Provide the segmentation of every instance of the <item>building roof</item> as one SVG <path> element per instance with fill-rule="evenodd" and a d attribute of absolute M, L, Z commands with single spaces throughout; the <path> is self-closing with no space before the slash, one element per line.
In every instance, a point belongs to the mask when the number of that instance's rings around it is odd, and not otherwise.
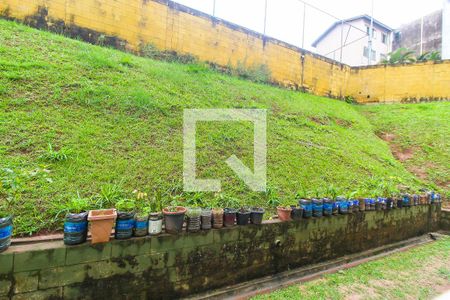
<path fill-rule="evenodd" d="M 318 43 L 328 35 L 332 30 L 343 22 L 346 23 L 350 23 L 350 22 L 362 19 L 367 21 L 370 22 L 372 18 L 368 15 L 361 15 L 359 16 L 358 16 L 342 20 L 343 21 L 337 21 L 331 26 L 315 40 L 312 44 L 313 47 L 316 47 Z M 373 24 L 386 30 L 387 31 L 393 31 L 394 29 L 386 25 L 375 19 L 373 19 Z"/>

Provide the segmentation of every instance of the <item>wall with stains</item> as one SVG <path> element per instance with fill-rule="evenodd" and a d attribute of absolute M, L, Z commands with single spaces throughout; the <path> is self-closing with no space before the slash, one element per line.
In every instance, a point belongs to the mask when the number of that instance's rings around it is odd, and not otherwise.
<path fill-rule="evenodd" d="M 86 243 L 82 245 L 67 247 L 60 241 L 23 245 L 14 245 L 5 252 L 0 254 L 0 298 L 29 299 L 116 299 L 159 298 L 172 299 L 273 274 L 294 268 L 321 262 L 411 238 L 438 229 L 441 210 L 439 205 L 422 205 L 408 208 L 380 211 L 359 212 L 346 215 L 307 219 L 296 222 L 267 221 L 260 225 L 238 226 L 192 233 L 138 238 L 93 245 Z"/>
<path fill-rule="evenodd" d="M 226 21 L 219 19 L 168 0 L 37 0 L 33 1 L 13 0 L 0 0 L 0 15 L 6 18 L 18 20 L 31 26 L 66 34 L 96 44 L 111 45 L 120 49 L 138 52 L 150 44 L 161 50 L 173 51 L 180 54 L 191 54 L 203 61 L 207 61 L 223 66 L 236 66 L 240 63 L 247 66 L 266 65 L 271 72 L 272 81 L 286 87 L 303 90 L 314 94 L 336 98 L 352 97 L 359 102 L 425 101 L 450 98 L 450 62 L 431 64 L 417 64 L 409 66 L 354 68 L 315 54 Z"/>

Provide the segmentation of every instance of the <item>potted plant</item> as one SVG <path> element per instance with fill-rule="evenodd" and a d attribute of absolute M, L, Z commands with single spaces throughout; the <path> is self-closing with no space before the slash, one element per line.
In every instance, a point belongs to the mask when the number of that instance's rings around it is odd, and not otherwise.
<path fill-rule="evenodd" d="M 184 220 L 187 209 L 185 207 L 178 205 L 178 204 L 175 197 L 171 203 L 171 206 L 169 206 L 163 209 L 164 220 L 165 224 L 165 229 L 167 233 L 172 234 L 177 234 L 181 232 L 183 227 Z"/>
<path fill-rule="evenodd" d="M 235 226 L 236 218 L 237 211 L 236 207 L 240 206 L 239 205 L 239 201 L 235 198 L 231 197 L 226 197 L 224 200 L 224 204 L 226 208 L 224 210 L 224 219 L 223 223 L 225 227 Z"/>
<path fill-rule="evenodd" d="M 247 225 L 249 222 L 251 213 L 250 209 L 243 207 L 237 211 L 237 225 Z"/>
<path fill-rule="evenodd" d="M 150 208 L 151 207 L 147 206 L 145 208 L 139 209 L 135 216 L 135 219 L 133 233 L 134 236 L 139 237 L 145 236 L 148 234 L 149 226 L 149 220 Z"/>
<path fill-rule="evenodd" d="M 148 202 L 148 194 L 145 192 L 143 192 L 136 190 L 132 192 L 136 195 L 136 213 L 134 219 L 133 236 L 139 237 L 146 236 L 148 232 L 148 222 L 150 210 L 150 206 L 147 206 Z"/>
<path fill-rule="evenodd" d="M 83 243 L 87 240 L 88 224 L 88 211 L 90 207 L 90 199 L 86 198 L 81 198 L 78 194 L 78 197 L 70 200 L 66 208 L 67 213 L 66 214 L 64 224 L 64 244 L 69 245 L 75 245 Z"/>
<path fill-rule="evenodd" d="M 333 212 L 333 201 L 330 199 L 328 198 L 324 198 L 322 199 L 323 203 L 323 215 L 326 216 L 332 216 Z"/>
<path fill-rule="evenodd" d="M 348 214 L 349 210 L 348 204 L 350 203 L 344 198 L 346 197 L 341 196 L 337 196 L 335 201 L 339 203 L 339 213 L 342 214 Z"/>
<path fill-rule="evenodd" d="M 201 229 L 204 230 L 208 230 L 212 228 L 212 209 L 209 207 L 205 208 L 204 207 L 201 211 Z"/>
<path fill-rule="evenodd" d="M 162 213 L 162 196 L 161 191 L 157 190 L 154 195 L 153 199 L 149 201 L 149 212 L 148 231 L 149 235 L 157 235 L 161 233 L 162 231 L 163 216 Z"/>
<path fill-rule="evenodd" d="M 284 222 L 284 221 L 288 221 L 292 220 L 291 215 L 292 209 L 290 205 L 285 205 L 287 206 L 278 206 L 277 209 L 277 214 L 279 219 Z"/>
<path fill-rule="evenodd" d="M 133 233 L 135 213 L 135 201 L 130 199 L 121 199 L 116 203 L 117 215 L 115 230 L 115 239 L 127 239 L 132 237 Z"/>
<path fill-rule="evenodd" d="M 90 229 L 92 241 L 91 240 L 92 244 L 108 242 L 110 239 L 112 228 L 117 217 L 116 209 L 110 208 L 112 209 L 106 209 L 90 210 L 88 216 L 88 220 L 90 223 Z"/>
<path fill-rule="evenodd" d="M 8 249 L 11 243 L 11 239 L 13 231 L 13 219 L 9 212 L 8 206 L 5 204 L 1 205 L 0 206 L 0 253 Z"/>
<path fill-rule="evenodd" d="M 331 200 L 332 204 L 332 215 L 337 215 L 339 212 L 339 203 L 336 199 L 338 192 L 336 188 L 331 184 L 327 187 L 326 192 L 327 198 L 329 198 Z"/>
<path fill-rule="evenodd" d="M 202 209 L 199 207 L 189 207 L 191 208 L 187 208 L 186 216 L 187 222 L 186 230 L 189 232 L 197 232 L 200 230 L 201 224 L 201 215 Z"/>
<path fill-rule="evenodd" d="M 254 207 L 250 209 L 251 213 L 250 214 L 250 220 L 252 224 L 260 225 L 262 223 L 263 217 L 263 216 L 265 212 L 264 208 L 258 207 Z"/>
<path fill-rule="evenodd" d="M 224 210 L 221 208 L 213 208 L 212 211 L 212 218 L 213 228 L 218 229 L 223 227 L 224 215 Z"/>

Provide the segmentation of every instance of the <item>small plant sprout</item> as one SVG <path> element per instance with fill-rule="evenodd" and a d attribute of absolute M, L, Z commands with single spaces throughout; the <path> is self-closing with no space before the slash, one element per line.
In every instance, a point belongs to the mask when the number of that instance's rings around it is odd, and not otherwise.
<path fill-rule="evenodd" d="M 128 199 L 122 199 L 118 201 L 117 200 L 116 206 L 115 204 L 117 210 L 124 212 L 131 212 L 135 210 L 136 206 L 136 204 L 134 200 Z"/>
<path fill-rule="evenodd" d="M 55 150 L 51 143 L 49 143 L 47 148 L 41 156 L 41 158 L 47 161 L 51 162 L 55 162 L 64 161 L 70 158 L 71 151 L 64 148 L 62 148 L 59 150 Z"/>
<path fill-rule="evenodd" d="M 78 194 L 78 197 L 74 198 L 71 199 L 68 205 L 68 211 L 72 213 L 78 214 L 86 211 L 89 210 L 91 205 L 90 200 L 89 198 L 80 198 Z"/>

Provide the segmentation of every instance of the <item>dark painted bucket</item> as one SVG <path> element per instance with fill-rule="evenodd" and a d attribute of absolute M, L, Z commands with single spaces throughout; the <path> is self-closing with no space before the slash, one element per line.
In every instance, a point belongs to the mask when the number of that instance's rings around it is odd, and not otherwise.
<path fill-rule="evenodd" d="M 236 221 L 236 214 L 237 210 L 235 209 L 229 208 L 225 208 L 224 211 L 223 219 L 224 219 L 223 225 L 226 227 L 234 226 Z"/>
<path fill-rule="evenodd" d="M 331 216 L 333 213 L 333 201 L 327 198 L 324 198 L 323 201 L 323 215 L 326 216 Z"/>
<path fill-rule="evenodd" d="M 419 195 L 415 194 L 412 196 L 412 205 L 416 206 L 419 205 Z"/>
<path fill-rule="evenodd" d="M 382 209 L 382 198 L 378 198 L 376 199 L 375 200 L 375 210 L 377 211 L 381 211 Z"/>
<path fill-rule="evenodd" d="M 311 200 L 303 199 L 302 198 L 299 202 L 300 207 L 303 209 L 303 216 L 304 218 L 308 218 L 312 217 L 313 211 L 313 206 Z"/>
<path fill-rule="evenodd" d="M 333 215 L 337 215 L 339 212 L 339 201 L 332 201 L 332 213 Z"/>
<path fill-rule="evenodd" d="M 237 225 L 243 226 L 244 225 L 248 225 L 250 218 L 250 214 L 251 214 L 250 210 L 244 209 L 246 210 L 238 210 L 236 214 L 236 221 Z"/>
<path fill-rule="evenodd" d="M 8 249 L 11 243 L 11 238 L 13 230 L 13 221 L 11 216 L 9 216 L 4 218 L 0 218 L 0 253 Z"/>
<path fill-rule="evenodd" d="M 137 216 L 135 217 L 134 230 L 134 236 L 139 237 L 146 236 L 148 233 L 149 218 L 150 217 L 141 215 L 142 216 Z"/>
<path fill-rule="evenodd" d="M 262 208 L 253 208 L 251 209 L 250 220 L 252 224 L 254 224 L 258 225 L 262 223 L 264 212 L 265 214 L 265 210 Z"/>
<path fill-rule="evenodd" d="M 88 228 L 88 212 L 85 212 L 77 214 L 70 214 L 72 213 L 67 214 L 65 219 L 64 226 L 64 244 L 69 245 L 75 245 L 80 244 L 85 242 L 87 238 Z"/>
<path fill-rule="evenodd" d="M 387 198 L 386 201 L 386 208 L 387 210 L 391 210 L 393 207 L 393 199 L 391 198 Z"/>
<path fill-rule="evenodd" d="M 117 217 L 115 229 L 115 238 L 118 239 L 127 239 L 132 237 L 133 233 L 134 225 L 135 221 L 134 219 L 135 213 L 133 212 L 117 212 Z"/>
<path fill-rule="evenodd" d="M 316 217 L 322 217 L 323 215 L 323 200 L 319 199 L 312 199 L 313 212 L 313 216 Z"/>
<path fill-rule="evenodd" d="M 298 221 L 302 219 L 303 213 L 303 209 L 301 207 L 293 205 L 291 205 L 291 216 L 292 220 Z"/>

